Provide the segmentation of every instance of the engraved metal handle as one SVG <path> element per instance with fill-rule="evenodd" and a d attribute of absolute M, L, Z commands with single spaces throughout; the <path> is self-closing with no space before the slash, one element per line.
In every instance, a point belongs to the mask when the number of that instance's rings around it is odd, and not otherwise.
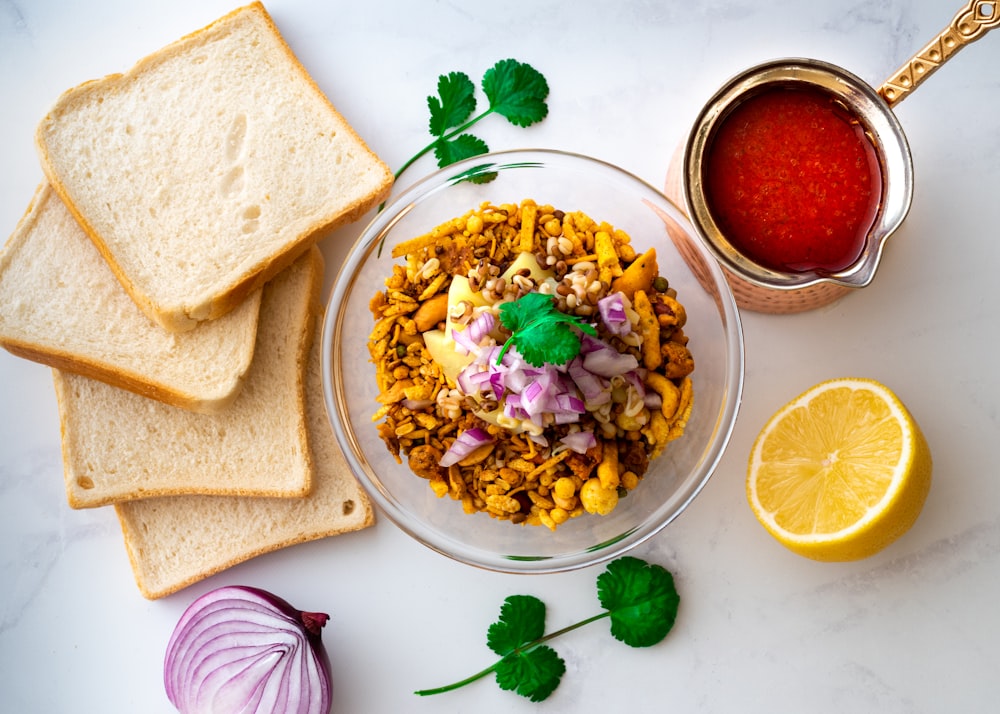
<path fill-rule="evenodd" d="M 956 14 L 951 23 L 936 37 L 899 69 L 879 88 L 878 92 L 891 107 L 904 99 L 924 80 L 959 50 L 981 37 L 987 32 L 1000 24 L 1000 0 L 972 0 Z"/>

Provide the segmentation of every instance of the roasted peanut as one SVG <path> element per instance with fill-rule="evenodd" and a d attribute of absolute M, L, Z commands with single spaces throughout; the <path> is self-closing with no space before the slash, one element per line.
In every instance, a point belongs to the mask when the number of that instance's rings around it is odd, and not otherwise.
<path fill-rule="evenodd" d="M 675 383 L 660 373 L 652 372 L 646 376 L 646 384 L 656 392 L 661 397 L 661 405 L 660 410 L 663 416 L 669 421 L 672 421 L 680 403 L 681 394 L 680 390 Z"/>
<path fill-rule="evenodd" d="M 447 318 L 448 302 L 448 293 L 439 293 L 423 302 L 413 315 L 412 318 L 418 331 L 424 332 L 434 328 L 438 323 L 443 321 Z"/>

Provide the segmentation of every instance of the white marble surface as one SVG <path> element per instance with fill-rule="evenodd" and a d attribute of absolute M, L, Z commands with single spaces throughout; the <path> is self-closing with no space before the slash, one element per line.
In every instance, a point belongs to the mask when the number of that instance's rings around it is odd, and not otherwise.
<path fill-rule="evenodd" d="M 417 699 L 412 690 L 451 681 L 493 661 L 484 633 L 507 594 L 532 593 L 547 601 L 551 628 L 595 612 L 594 570 L 529 578 L 485 573 L 449 561 L 412 542 L 383 517 L 373 529 L 259 558 L 158 602 L 145 601 L 136 590 L 112 510 L 69 510 L 63 494 L 57 413 L 48 368 L 0 353 L 0 711 L 21 714 L 171 712 L 160 681 L 164 646 L 178 616 L 195 595 L 229 582 L 271 588 L 297 605 L 333 614 L 324 636 L 333 658 L 334 711 L 355 713 L 438 712 L 989 712 L 1000 698 L 1000 507 L 997 336 L 1000 203 L 1000 31 L 964 49 L 896 110 L 912 145 L 917 177 L 913 210 L 891 244 L 876 285 L 817 312 L 783 317 L 743 314 L 747 359 L 744 403 L 730 449 L 707 488 L 679 520 L 635 554 L 673 570 L 683 600 L 676 628 L 664 642 L 649 650 L 633 650 L 612 640 L 603 625 L 592 625 L 555 642 L 568 670 L 559 689 L 544 704 L 532 704 L 485 681 L 436 699 Z M 440 73 L 461 69 L 475 79 L 503 56 L 530 62 L 548 76 L 550 117 L 528 131 L 493 118 L 479 132 L 495 149 L 531 145 L 579 151 L 612 161 L 659 186 L 671 154 L 701 104 L 721 81 L 746 66 L 778 56 L 805 55 L 841 64 L 877 85 L 952 19 L 958 0 L 674 0 L 454 2 L 271 0 L 268 6 L 285 37 L 321 86 L 377 152 L 394 168 L 427 141 L 425 100 Z M 935 457 L 935 480 L 923 514 L 907 536 L 869 561 L 821 565 L 790 554 L 769 538 L 752 516 L 742 491 L 746 457 L 756 431 L 780 404 L 819 380 L 840 375 L 873 376 L 894 388 L 922 423 Z M 11 232 L 41 176 L 32 142 L 33 128 L 57 93 L 81 81 L 126 68 L 136 59 L 234 8 L 229 0 L 0 1 L 0 232 Z M 361 227 L 342 229 L 324 244 L 333 267 Z M 404 177 L 401 186 L 434 168 L 427 158 Z"/>

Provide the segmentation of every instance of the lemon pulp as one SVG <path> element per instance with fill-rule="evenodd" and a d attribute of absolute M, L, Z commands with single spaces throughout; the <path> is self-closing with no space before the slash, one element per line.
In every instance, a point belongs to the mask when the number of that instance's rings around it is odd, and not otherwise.
<path fill-rule="evenodd" d="M 747 493 L 752 510 L 760 522 L 780 542 L 798 554 L 820 560 L 854 560 L 877 553 L 909 529 L 921 511 L 930 486 L 932 465 L 928 444 L 909 411 L 889 389 L 876 381 L 858 378 L 842 378 L 819 383 L 786 405 L 769 420 L 756 439 L 748 464 Z"/>

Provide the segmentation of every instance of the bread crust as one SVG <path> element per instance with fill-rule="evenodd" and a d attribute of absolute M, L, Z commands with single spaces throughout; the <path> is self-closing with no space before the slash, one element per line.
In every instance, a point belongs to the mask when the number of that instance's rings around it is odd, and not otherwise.
<path fill-rule="evenodd" d="M 326 232 L 355 221 L 387 196 L 394 180 L 390 170 L 374 153 L 321 90 L 284 39 L 260 1 L 237 9 L 138 61 L 130 70 L 84 82 L 62 94 L 36 128 L 35 143 L 46 177 L 109 264 L 122 286 L 146 314 L 169 331 L 180 332 L 228 313 L 277 274 L 289 266 Z M 271 251 L 250 260 L 245 266 L 223 266 L 217 282 L 203 295 L 186 294 L 180 298 L 159 294 L 146 277 L 141 281 L 125 263 L 112 235 L 117 229 L 104 214 L 104 203 L 115 203 L 115 210 L 128 211 L 153 198 L 131 195 L 118 186 L 108 188 L 98 201 L 85 193 L 80 180 L 70 177 L 71 169 L 90 162 L 97 167 L 105 157 L 90 155 L 75 144 L 68 150 L 54 148 L 59 133 L 68 124 L 77 105 L 102 101 L 120 91 L 130 91 L 147 72 L 244 22 L 262 22 L 272 36 L 287 69 L 298 81 L 295 92 L 305 91 L 310 101 L 322 107 L 331 137 L 335 134 L 353 159 L 345 169 L 365 177 L 365 188 L 353 188 L 353 196 L 326 199 L 326 205 L 305 210 L 299 222 L 283 222 L 282 231 L 295 230 Z M 128 236 L 128 241 L 154 243 L 154 233 Z M 184 256 L 155 256 L 165 265 Z M 168 180 L 172 166 L 158 166 Z M 286 155 L 273 158 L 294 166 Z M 157 208 L 151 203 L 140 207 L 154 212 Z M 328 166 L 330 174 L 337 172 L 338 166 Z"/>
<path fill-rule="evenodd" d="M 31 315 L 0 314 L 0 344 L 14 355 L 58 369 L 80 374 L 180 408 L 207 414 L 218 413 L 227 408 L 237 397 L 252 357 L 260 299 L 258 292 L 250 295 L 238 322 L 202 325 L 200 329 L 207 330 L 206 339 L 217 339 L 231 329 L 241 331 L 233 336 L 231 356 L 240 358 L 227 365 L 225 379 L 209 387 L 204 380 L 194 377 L 186 381 L 177 376 L 158 373 L 150 364 L 158 355 L 149 354 L 146 363 L 137 352 L 129 359 L 85 346 L 85 341 L 94 339 L 94 335 L 81 335 L 75 344 L 67 338 L 62 341 L 67 347 L 59 347 L 60 340 L 47 333 L 51 326 L 36 323 Z M 72 222 L 57 216 L 64 206 L 49 184 L 43 181 L 37 188 L 26 210 L 0 254 L 0 297 L 21 289 L 18 273 L 27 271 L 26 262 L 38 262 L 49 255 L 38 255 L 38 246 L 54 239 L 54 226 Z M 92 264 L 84 262 L 74 264 L 87 274 L 63 276 L 64 281 L 88 281 L 100 288 L 98 298 L 110 299 L 116 285 L 111 278 L 87 269 Z M 76 257 L 87 241 L 76 233 L 79 229 L 74 224 L 58 232 L 65 253 Z M 163 329 L 135 313 L 135 318 L 128 325 L 137 325 L 133 345 L 145 344 L 152 332 Z M 193 333 L 172 338 L 172 343 L 183 342 L 201 348 L 200 336 Z M 60 296 L 50 293 L 46 295 L 32 295 L 30 299 L 58 301 Z M 94 310 L 91 304 L 65 305 L 66 310 Z M 113 303 L 118 310 L 127 299 L 124 293 Z M 205 360 L 191 363 L 191 370 L 205 368 Z M 0 305 L 8 307 L 7 301 L 3 300 Z"/>
<path fill-rule="evenodd" d="M 311 490 L 315 467 L 309 447 L 305 408 L 305 370 L 311 344 L 323 278 L 323 256 L 316 246 L 304 257 L 307 286 L 281 302 L 282 315 L 267 317 L 269 306 L 262 305 L 262 321 L 254 361 L 244 389 L 230 408 L 214 416 L 170 412 L 170 407 L 102 386 L 97 397 L 76 397 L 77 389 L 92 393 L 94 386 L 77 375 L 54 371 L 53 376 L 59 412 L 67 501 L 72 508 L 93 508 L 129 500 L 178 495 L 210 495 L 294 498 L 305 496 Z M 223 438 L 242 438 L 237 447 L 245 450 L 257 446 L 250 439 L 269 439 L 282 452 L 291 451 L 295 473 L 270 474 L 262 464 L 255 475 L 239 470 L 238 465 L 219 462 Z M 275 359 L 276 346 L 267 339 L 280 341 L 289 329 L 294 329 L 292 349 L 277 359 L 290 360 L 277 365 L 280 383 L 265 395 L 251 385 L 260 360 Z M 292 405 L 282 411 L 281 433 L 262 432 L 263 412 L 276 408 L 271 399 Z M 169 460 L 173 454 L 176 463 L 153 462 L 135 450 L 152 448 Z M 292 371 L 291 397 L 284 395 Z M 182 458 L 186 452 L 198 452 L 197 458 Z M 232 437 L 231 431 L 242 429 L 243 437 Z M 194 441 L 195 430 L 204 435 Z"/>
<path fill-rule="evenodd" d="M 306 378 L 306 408 L 309 414 L 309 440 L 315 463 L 316 475 L 312 492 L 303 499 L 268 499 L 180 496 L 114 504 L 136 583 L 142 595 L 148 599 L 162 598 L 253 558 L 299 544 L 363 529 L 375 524 L 375 514 L 370 499 L 355 479 L 340 449 L 326 415 L 322 394 L 319 335 L 322 322 L 318 318 Z M 238 537 L 219 544 L 224 535 L 238 529 Z"/>

